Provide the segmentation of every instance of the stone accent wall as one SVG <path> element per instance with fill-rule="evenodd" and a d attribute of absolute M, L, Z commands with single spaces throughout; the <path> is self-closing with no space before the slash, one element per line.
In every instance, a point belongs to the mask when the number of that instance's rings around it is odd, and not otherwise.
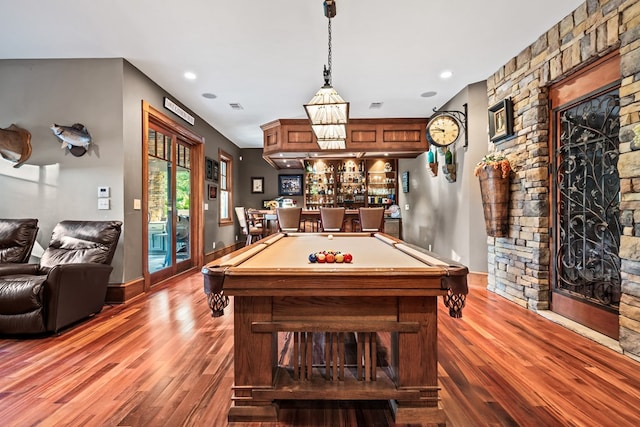
<path fill-rule="evenodd" d="M 488 289 L 528 309 L 540 310 L 549 308 L 549 268 L 551 260 L 549 225 L 550 184 L 548 171 L 549 159 L 548 87 L 605 54 L 619 49 L 621 61 L 620 116 L 620 156 L 618 164 L 621 188 L 621 219 L 624 229 L 620 251 L 622 262 L 622 299 L 620 305 L 620 343 L 625 352 L 640 356 L 640 3 L 636 0 L 588 0 L 512 59 L 487 80 L 489 106 L 510 96 L 514 106 L 514 138 L 490 147 L 507 155 L 515 171 L 511 184 L 510 225 L 509 238 L 488 238 Z"/>

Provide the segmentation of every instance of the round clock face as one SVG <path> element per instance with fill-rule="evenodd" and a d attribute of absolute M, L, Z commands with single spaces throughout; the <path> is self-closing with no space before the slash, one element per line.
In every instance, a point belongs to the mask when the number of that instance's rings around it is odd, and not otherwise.
<path fill-rule="evenodd" d="M 458 138 L 460 130 L 460 126 L 458 122 L 454 117 L 444 114 L 435 117 L 428 122 L 426 133 L 429 142 L 440 147 L 445 147 L 455 142 Z"/>

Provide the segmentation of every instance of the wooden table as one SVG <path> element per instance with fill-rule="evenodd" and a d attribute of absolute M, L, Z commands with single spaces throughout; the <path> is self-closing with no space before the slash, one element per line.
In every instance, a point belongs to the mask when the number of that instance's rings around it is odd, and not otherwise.
<path fill-rule="evenodd" d="M 277 421 L 277 401 L 282 399 L 341 400 L 389 400 L 398 423 L 445 423 L 446 419 L 438 394 L 437 367 L 437 296 L 444 296 L 453 316 L 460 315 L 467 289 L 466 278 L 468 271 L 466 267 L 406 244 L 399 240 L 380 233 L 336 233 L 330 240 L 327 233 L 280 233 L 212 262 L 203 268 L 205 291 L 211 300 L 234 296 L 234 395 L 228 417 L 230 422 Z M 309 263 L 308 253 L 331 250 L 353 254 L 353 263 Z M 293 336 L 288 345 L 293 345 L 293 362 L 286 366 L 279 365 L 276 355 L 278 332 Z M 390 354 L 388 366 L 378 364 L 377 333 L 390 332 Z M 345 348 L 353 343 L 347 337 L 355 337 L 356 360 L 348 360 Z M 450 300 L 451 295 L 461 295 L 461 299 Z M 321 364 L 315 359 L 318 354 L 324 359 Z"/>

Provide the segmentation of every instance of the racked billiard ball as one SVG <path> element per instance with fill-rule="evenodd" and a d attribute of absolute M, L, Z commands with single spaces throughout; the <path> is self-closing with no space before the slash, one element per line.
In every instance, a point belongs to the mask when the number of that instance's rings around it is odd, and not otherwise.
<path fill-rule="evenodd" d="M 344 261 L 345 263 L 349 263 L 351 262 L 353 258 L 351 254 L 349 253 L 345 253 L 344 256 Z"/>
<path fill-rule="evenodd" d="M 335 255 L 331 252 L 326 255 L 326 261 L 327 263 L 331 263 L 335 262 Z"/>
<path fill-rule="evenodd" d="M 344 260 L 344 255 L 340 253 L 337 253 L 335 256 L 335 262 L 338 263 L 342 263 Z"/>
<path fill-rule="evenodd" d="M 311 253 L 313 254 L 310 254 L 308 258 L 311 263 L 315 263 L 317 262 L 317 258 L 315 253 Z"/>
<path fill-rule="evenodd" d="M 320 263 L 325 263 L 326 261 L 326 255 L 323 253 L 318 253 L 316 256 L 317 262 Z"/>

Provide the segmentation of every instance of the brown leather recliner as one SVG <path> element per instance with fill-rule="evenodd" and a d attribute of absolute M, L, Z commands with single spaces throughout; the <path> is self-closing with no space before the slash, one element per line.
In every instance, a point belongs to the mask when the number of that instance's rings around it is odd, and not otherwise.
<path fill-rule="evenodd" d="M 45 251 L 39 264 L 8 264 L 0 265 L 0 334 L 9 334 L 16 335 L 58 332 L 63 328 L 101 311 L 105 300 L 109 277 L 113 268 L 110 264 L 113 258 L 121 231 L 122 221 L 62 221 L 54 228 L 49 246 Z"/>
<path fill-rule="evenodd" d="M 24 263 L 28 262 L 36 237 L 38 230 L 38 219 L 0 219 L 0 264 L 11 263 Z"/>

